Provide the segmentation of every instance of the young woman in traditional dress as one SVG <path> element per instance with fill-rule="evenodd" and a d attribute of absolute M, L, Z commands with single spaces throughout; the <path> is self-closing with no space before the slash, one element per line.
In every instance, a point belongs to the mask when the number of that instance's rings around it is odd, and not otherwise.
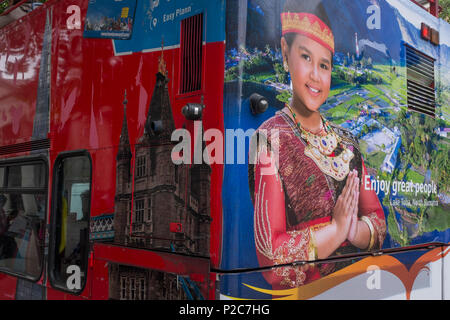
<path fill-rule="evenodd" d="M 254 207 L 254 232 L 258 261 L 261 266 L 288 264 L 295 261 L 311 261 L 363 250 L 368 251 L 380 249 L 384 240 L 386 228 L 383 210 L 375 193 L 364 188 L 361 180 L 367 173 L 357 140 L 350 132 L 327 121 L 319 112 L 319 108 L 326 100 L 330 90 L 334 43 L 334 39 L 326 13 L 320 1 L 287 0 L 281 16 L 282 32 L 281 45 L 285 70 L 291 75 L 293 96 L 288 104 L 260 126 L 253 138 L 256 146 L 250 153 L 249 177 L 250 189 Z M 342 268 L 346 263 L 320 263 L 278 267 L 264 274 L 265 279 L 276 289 L 294 288 L 308 283 Z"/>

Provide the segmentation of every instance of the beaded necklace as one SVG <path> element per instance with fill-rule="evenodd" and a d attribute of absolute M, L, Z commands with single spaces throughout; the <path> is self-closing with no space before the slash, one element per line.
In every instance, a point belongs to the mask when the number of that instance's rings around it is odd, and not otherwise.
<path fill-rule="evenodd" d="M 342 142 L 341 138 L 333 131 L 328 121 L 325 120 L 321 114 L 322 126 L 324 123 L 324 130 L 326 127 L 326 135 L 320 136 L 304 129 L 301 125 L 290 105 L 286 104 L 287 107 L 291 113 L 302 138 L 308 143 L 304 150 L 304 154 L 313 160 L 322 172 L 335 178 L 336 180 L 341 181 L 345 179 L 349 172 L 349 165 L 351 160 L 354 156 L 353 152 L 346 147 Z M 332 155 L 339 144 L 343 150 L 337 157 Z"/>

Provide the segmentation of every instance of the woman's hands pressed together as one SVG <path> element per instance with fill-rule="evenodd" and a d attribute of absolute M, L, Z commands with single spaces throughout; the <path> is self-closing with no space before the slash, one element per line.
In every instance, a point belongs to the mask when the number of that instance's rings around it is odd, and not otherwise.
<path fill-rule="evenodd" d="M 336 228 L 338 240 L 342 243 L 347 239 L 351 241 L 355 238 L 358 226 L 358 212 L 359 190 L 359 182 L 358 173 L 356 170 L 352 170 L 348 175 L 346 183 L 341 194 L 337 199 L 335 207 L 333 211 L 332 224 L 334 224 Z"/>

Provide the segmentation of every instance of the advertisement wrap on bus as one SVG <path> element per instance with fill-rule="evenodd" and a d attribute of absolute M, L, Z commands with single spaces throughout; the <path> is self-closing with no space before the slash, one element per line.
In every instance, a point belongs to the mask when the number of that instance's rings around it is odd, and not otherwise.
<path fill-rule="evenodd" d="M 287 1 L 286 10 L 283 2 L 250 1 L 235 14 L 237 4 L 227 6 L 227 26 L 244 25 L 244 30 L 233 29 L 227 36 L 224 105 L 225 129 L 242 130 L 249 137 L 262 130 L 263 148 L 277 149 L 279 159 L 273 160 L 277 170 L 258 174 L 254 164 L 225 163 L 223 192 L 224 206 L 224 247 L 223 265 L 230 269 L 237 268 L 263 267 L 300 260 L 311 260 L 313 233 L 330 223 L 331 211 L 345 185 L 337 170 L 327 169 L 326 160 L 332 166 L 340 163 L 330 158 L 317 157 L 306 147 L 309 136 L 300 130 L 286 105 L 297 99 L 306 99 L 300 93 L 293 97 L 296 87 L 315 83 L 299 71 L 283 65 L 289 57 L 283 47 L 282 33 L 293 29 L 325 45 L 334 38 L 334 53 L 323 68 L 333 68 L 326 88 L 319 88 L 329 92 L 320 108 L 321 115 L 354 152 L 350 168 L 358 169 L 359 187 L 359 216 L 371 226 L 373 244 L 370 249 L 375 251 L 438 242 L 449 243 L 448 204 L 448 144 L 443 143 L 448 125 L 450 31 L 449 26 L 408 1 L 321 1 L 320 17 L 294 13 L 315 9 L 317 4 L 310 5 L 305 1 Z M 430 281 L 433 272 L 440 273 L 446 252 L 439 248 L 433 251 L 378 257 L 353 257 L 336 262 L 315 263 L 275 269 L 264 272 L 227 276 L 222 287 L 223 297 L 264 298 L 274 296 L 289 298 L 331 298 L 336 295 L 349 298 L 390 296 L 409 297 L 413 289 L 421 287 L 424 297 L 434 291 L 439 299 L 439 284 L 429 292 L 422 287 Z M 434 108 L 432 116 L 409 110 L 415 90 L 410 81 L 423 84 L 431 90 Z M 367 252 L 367 247 L 352 246 L 346 238 L 327 252 L 321 259 Z M 439 46 L 421 37 L 421 24 L 440 31 Z M 251 107 L 254 92 L 268 100 L 267 110 L 258 114 Z M 297 54 L 310 63 L 315 57 L 312 45 L 289 55 Z M 247 146 L 246 154 L 256 147 L 259 141 Z M 378 289 L 379 282 L 371 283 L 377 275 L 383 285 Z M 325 27 L 322 22 L 325 18 L 329 21 Z"/>
<path fill-rule="evenodd" d="M 432 14 L 439 6 L 426 9 L 410 0 L 279 0 L 142 0 L 8 1 L 0 16 L 0 299 L 101 300 L 380 299 L 449 299 L 450 192 L 449 173 L 450 24 Z"/>

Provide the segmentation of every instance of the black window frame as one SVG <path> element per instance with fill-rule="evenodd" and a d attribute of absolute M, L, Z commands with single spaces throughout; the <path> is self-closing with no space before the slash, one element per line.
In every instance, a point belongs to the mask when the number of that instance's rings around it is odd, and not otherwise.
<path fill-rule="evenodd" d="M 136 178 L 143 178 L 147 176 L 147 159 L 145 155 L 141 155 L 136 158 Z"/>
<path fill-rule="evenodd" d="M 50 216 L 50 233 L 49 237 L 50 241 L 49 249 L 48 270 L 48 278 L 52 287 L 61 291 L 74 295 L 81 295 L 87 284 L 89 268 L 89 256 L 92 249 L 90 237 L 90 227 L 87 228 L 87 243 L 88 247 L 83 258 L 85 259 L 86 265 L 86 270 L 82 270 L 85 274 L 79 290 L 71 290 L 64 286 L 60 285 L 60 283 L 56 278 L 54 274 L 56 245 L 56 217 L 58 205 L 58 193 L 59 179 L 58 175 L 59 165 L 64 159 L 69 158 L 85 156 L 89 161 L 90 165 L 90 198 L 88 209 L 90 221 L 91 213 L 92 185 L 93 171 L 92 158 L 90 154 L 87 150 L 78 150 L 76 151 L 61 152 L 55 160 L 53 168 L 52 183 L 52 194 Z"/>
<path fill-rule="evenodd" d="M 145 217 L 145 198 L 140 198 L 135 200 L 135 210 L 134 215 L 135 219 L 134 224 L 140 224 L 144 223 Z"/>
<path fill-rule="evenodd" d="M 23 191 L 27 194 L 40 194 L 44 193 L 46 198 L 44 213 L 44 238 L 40 254 L 41 262 L 40 271 L 37 277 L 35 277 L 22 273 L 12 271 L 4 268 L 0 268 L 0 272 L 9 275 L 34 282 L 38 281 L 42 278 L 46 264 L 46 241 L 49 200 L 49 162 L 47 157 L 41 154 L 40 155 L 36 155 L 0 160 L 0 167 L 5 168 L 3 177 L 3 181 L 0 181 L 0 193 L 6 192 L 11 193 Z M 37 163 L 43 163 L 45 172 L 45 181 L 43 187 L 32 187 L 8 188 L 7 183 L 8 171 L 6 167 L 35 164 Z"/>
<path fill-rule="evenodd" d="M 197 13 L 182 19 L 180 22 L 180 65 L 179 88 L 178 90 L 180 95 L 192 94 L 201 91 L 203 88 L 204 54 L 203 45 L 205 38 L 205 21 L 206 15 L 203 11 Z M 200 30 L 200 34 L 195 34 L 196 29 Z"/>
<path fill-rule="evenodd" d="M 407 107 L 408 111 L 428 116 L 435 119 L 437 107 L 436 100 L 436 59 L 415 48 L 407 43 L 404 43 L 406 74 L 406 85 Z M 428 80 L 433 86 L 427 86 L 422 82 Z M 416 80 L 418 75 L 421 80 Z M 429 69 L 426 68 L 428 64 Z M 416 75 L 415 77 L 410 74 Z"/>

